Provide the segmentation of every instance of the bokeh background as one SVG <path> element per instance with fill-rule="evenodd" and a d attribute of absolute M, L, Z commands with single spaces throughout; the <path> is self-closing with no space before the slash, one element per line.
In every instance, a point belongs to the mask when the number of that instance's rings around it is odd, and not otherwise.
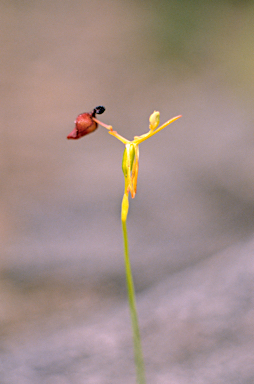
<path fill-rule="evenodd" d="M 91 111 L 96 105 L 105 105 L 106 111 L 100 118 L 129 139 L 148 130 L 148 116 L 155 110 L 160 110 L 162 122 L 180 113 L 183 117 L 165 130 L 140 146 L 140 170 L 137 195 L 131 203 L 128 221 L 130 252 L 135 281 L 148 384 L 223 384 L 250 384 L 254 382 L 254 283 L 254 115 L 253 111 L 254 81 L 254 2 L 245 0 L 195 1 L 179 0 L 159 0 L 27 1 L 2 0 L 0 4 L 1 26 L 0 52 L 1 106 L 0 168 L 1 174 L 0 219 L 1 252 L 0 263 L 0 383 L 5 384 L 107 384 L 135 382 L 130 323 L 126 296 L 120 212 L 120 206 L 124 184 L 121 168 L 123 145 L 101 128 L 78 141 L 67 141 L 66 136 L 74 127 L 73 121 L 80 112 Z"/>

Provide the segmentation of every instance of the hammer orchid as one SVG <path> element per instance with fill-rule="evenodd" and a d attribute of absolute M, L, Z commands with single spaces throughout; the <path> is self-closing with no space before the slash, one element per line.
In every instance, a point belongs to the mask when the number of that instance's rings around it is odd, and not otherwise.
<path fill-rule="evenodd" d="M 107 129 L 109 134 L 115 137 L 125 145 L 122 162 L 122 166 L 125 182 L 121 213 L 124 247 L 126 277 L 129 305 L 130 310 L 133 336 L 134 353 L 137 377 L 137 384 L 145 384 L 145 373 L 140 334 L 136 306 L 135 292 L 130 263 L 128 247 L 128 239 L 126 222 L 129 208 L 129 202 L 128 198 L 130 193 L 132 198 L 134 198 L 137 190 L 137 182 L 139 166 L 139 144 L 151 137 L 181 117 L 181 115 L 175 117 L 167 121 L 159 127 L 160 119 L 160 114 L 158 111 L 154 111 L 149 118 L 149 131 L 146 133 L 139 136 L 134 136 L 134 138 L 131 142 L 113 130 L 112 126 L 104 124 L 96 118 L 96 114 L 102 114 L 105 110 L 105 108 L 101 106 L 97 106 L 92 112 L 80 114 L 75 121 L 75 129 L 66 137 L 69 139 L 77 139 L 96 130 L 99 125 Z"/>

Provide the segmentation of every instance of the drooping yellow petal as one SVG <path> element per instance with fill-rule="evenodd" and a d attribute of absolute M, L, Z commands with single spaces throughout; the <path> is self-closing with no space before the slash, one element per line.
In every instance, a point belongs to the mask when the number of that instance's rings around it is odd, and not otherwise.
<path fill-rule="evenodd" d="M 135 147 L 135 158 L 132 171 L 132 178 L 133 190 L 133 194 L 132 198 L 134 198 L 136 193 L 137 187 L 137 182 L 139 166 L 139 148 L 137 144 Z"/>

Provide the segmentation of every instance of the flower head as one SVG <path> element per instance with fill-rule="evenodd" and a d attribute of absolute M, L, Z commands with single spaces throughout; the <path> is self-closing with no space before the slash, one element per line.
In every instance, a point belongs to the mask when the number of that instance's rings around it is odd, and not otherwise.
<path fill-rule="evenodd" d="M 132 198 L 135 197 L 137 186 L 137 181 L 139 166 L 139 144 L 157 133 L 182 116 L 180 115 L 169 120 L 160 126 L 159 127 L 160 119 L 160 114 L 158 111 L 154 111 L 149 118 L 149 131 L 146 133 L 139 136 L 134 136 L 134 138 L 131 142 L 113 130 L 112 126 L 107 125 L 95 118 L 95 114 L 102 114 L 106 109 L 100 106 L 95 108 L 92 112 L 79 115 L 75 121 L 75 129 L 66 137 L 69 139 L 77 139 L 95 130 L 100 125 L 107 129 L 109 134 L 115 137 L 122 142 L 125 146 L 122 163 L 122 168 L 125 180 L 124 197 L 122 203 L 122 221 L 126 220 L 128 212 L 129 203 L 128 202 L 128 194 L 131 193 Z"/>

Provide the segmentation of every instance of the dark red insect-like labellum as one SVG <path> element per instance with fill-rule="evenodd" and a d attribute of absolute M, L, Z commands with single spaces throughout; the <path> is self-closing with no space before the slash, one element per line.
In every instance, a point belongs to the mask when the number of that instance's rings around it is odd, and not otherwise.
<path fill-rule="evenodd" d="M 105 109 L 105 107 L 101 106 L 97 106 L 93 111 L 89 113 L 85 113 L 78 115 L 78 116 L 75 121 L 75 127 L 71 133 L 67 136 L 67 139 L 78 139 L 83 136 L 92 132 L 97 129 L 98 125 L 98 123 L 94 121 L 95 115 L 104 113 Z"/>
<path fill-rule="evenodd" d="M 71 133 L 67 136 L 67 139 L 78 139 L 85 135 L 90 133 L 97 129 L 98 125 L 93 119 L 93 112 L 89 112 L 91 113 L 85 113 L 78 115 L 78 116 L 75 121 L 75 127 Z"/>

